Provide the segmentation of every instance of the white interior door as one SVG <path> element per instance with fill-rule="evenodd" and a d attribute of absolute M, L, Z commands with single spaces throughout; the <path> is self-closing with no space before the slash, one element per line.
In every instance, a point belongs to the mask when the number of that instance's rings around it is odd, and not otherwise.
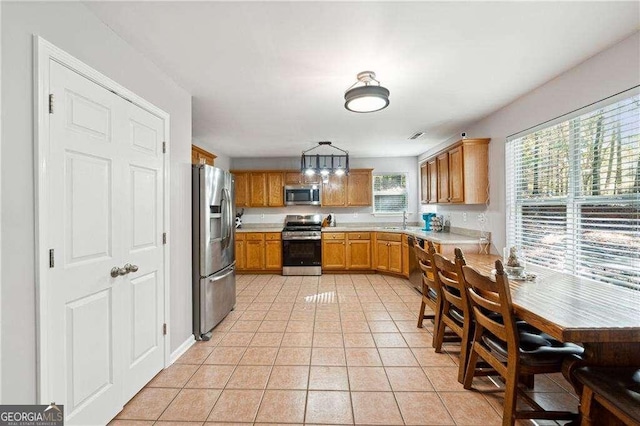
<path fill-rule="evenodd" d="M 162 237 L 163 209 L 163 158 L 162 147 L 164 124 L 161 119 L 129 102 L 124 101 L 127 121 L 126 156 L 126 168 L 122 210 L 123 218 L 125 262 L 137 268 L 126 276 L 123 318 L 124 322 L 123 337 L 124 359 L 124 397 L 126 402 L 164 367 L 163 331 L 162 327 L 164 315 L 164 281 Z"/>
<path fill-rule="evenodd" d="M 49 64 L 49 85 L 55 101 L 54 113 L 49 115 L 48 187 L 47 191 L 48 243 L 55 251 L 55 266 L 49 270 L 47 311 L 48 319 L 47 348 L 50 394 L 54 401 L 65 404 L 67 424 L 106 424 L 132 395 L 161 369 L 163 364 L 162 325 L 164 314 L 164 287 L 162 245 L 163 166 L 161 144 L 163 128 L 162 121 L 53 60 Z M 124 270 L 126 263 L 138 266 L 136 272 Z M 114 277 L 110 274 L 113 267 L 121 273 Z"/>

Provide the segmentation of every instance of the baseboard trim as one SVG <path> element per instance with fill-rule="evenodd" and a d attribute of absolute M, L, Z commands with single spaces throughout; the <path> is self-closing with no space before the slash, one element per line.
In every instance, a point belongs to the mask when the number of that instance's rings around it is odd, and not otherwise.
<path fill-rule="evenodd" d="M 172 364 L 182 355 L 195 343 L 195 339 L 193 335 L 190 335 L 176 350 L 171 353 L 170 358 L 170 364 Z"/>

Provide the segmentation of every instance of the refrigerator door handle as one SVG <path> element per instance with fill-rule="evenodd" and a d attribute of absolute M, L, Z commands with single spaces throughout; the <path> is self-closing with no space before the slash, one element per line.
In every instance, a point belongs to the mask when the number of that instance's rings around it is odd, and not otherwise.
<path fill-rule="evenodd" d="M 225 208 L 225 218 L 222 220 L 227 222 L 225 223 L 226 229 L 224 234 L 224 238 L 226 241 L 225 246 L 227 247 L 230 245 L 232 232 L 233 220 L 231 217 L 233 210 L 231 204 L 231 197 L 229 192 L 227 188 L 223 188 L 223 196 Z"/>
<path fill-rule="evenodd" d="M 213 277 L 209 278 L 209 281 L 212 282 L 218 281 L 223 279 L 224 278 L 225 278 L 231 274 L 234 273 L 234 268 L 232 267 L 236 265 L 233 264 L 227 267 L 228 268 L 226 272 L 223 274 Z"/>

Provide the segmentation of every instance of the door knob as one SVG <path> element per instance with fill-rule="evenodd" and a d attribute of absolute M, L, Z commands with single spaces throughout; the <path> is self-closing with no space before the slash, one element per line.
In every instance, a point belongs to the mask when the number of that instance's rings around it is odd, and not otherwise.
<path fill-rule="evenodd" d="M 115 278 L 119 276 L 123 276 L 130 272 L 125 268 L 123 268 L 113 267 L 110 272 L 111 277 Z"/>
<path fill-rule="evenodd" d="M 135 265 L 127 263 L 126 265 L 125 263 L 124 269 L 128 270 L 127 271 L 127 273 L 132 272 L 137 272 L 139 268 L 137 267 L 139 266 Z"/>

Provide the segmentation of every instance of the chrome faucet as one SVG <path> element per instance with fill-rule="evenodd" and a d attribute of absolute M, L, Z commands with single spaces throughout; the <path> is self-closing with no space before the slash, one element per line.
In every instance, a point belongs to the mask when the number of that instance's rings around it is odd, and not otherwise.
<path fill-rule="evenodd" d="M 408 211 L 407 213 L 406 209 L 404 212 L 403 210 L 403 224 L 402 226 L 405 231 L 407 228 Z"/>

